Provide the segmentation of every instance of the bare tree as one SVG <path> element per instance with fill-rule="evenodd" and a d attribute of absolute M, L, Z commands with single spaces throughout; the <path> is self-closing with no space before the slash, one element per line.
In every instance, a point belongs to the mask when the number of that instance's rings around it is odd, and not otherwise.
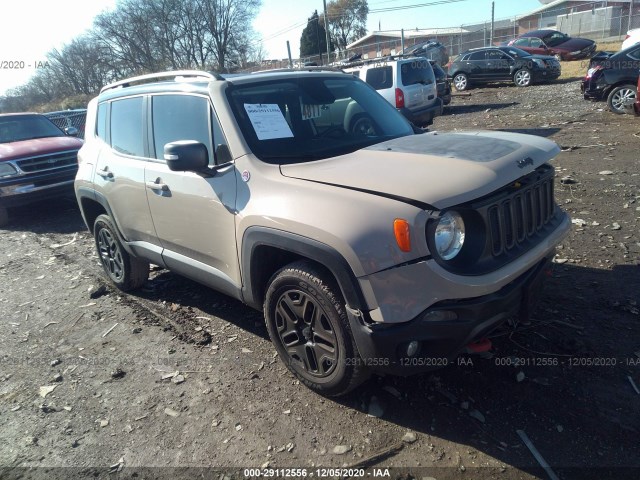
<path fill-rule="evenodd" d="M 243 49 L 243 43 L 249 42 L 252 35 L 251 22 L 261 4 L 261 0 L 194 0 L 201 7 L 212 41 L 213 52 L 217 68 L 222 72 L 227 71 L 229 58 L 234 63 L 238 63 L 239 49 Z"/>
<path fill-rule="evenodd" d="M 327 3 L 327 14 L 330 34 L 337 49 L 341 50 L 345 50 L 346 46 L 365 35 L 367 31 L 366 27 L 366 23 L 369 10 L 367 0 L 334 0 Z"/>

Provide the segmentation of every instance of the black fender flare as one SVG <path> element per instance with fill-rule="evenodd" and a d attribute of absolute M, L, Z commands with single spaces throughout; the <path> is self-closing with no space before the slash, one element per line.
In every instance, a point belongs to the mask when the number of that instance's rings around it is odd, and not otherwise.
<path fill-rule="evenodd" d="M 243 282 L 242 293 L 244 302 L 254 308 L 262 309 L 260 285 L 255 280 L 258 276 L 259 260 L 253 256 L 258 247 L 265 246 L 281 249 L 309 259 L 322 265 L 330 271 L 336 280 L 348 307 L 352 309 L 364 311 L 366 304 L 365 300 L 355 275 L 345 258 L 336 250 L 328 245 L 311 238 L 296 234 L 271 228 L 257 226 L 248 228 L 243 235 L 241 251 L 242 252 L 241 267 Z"/>

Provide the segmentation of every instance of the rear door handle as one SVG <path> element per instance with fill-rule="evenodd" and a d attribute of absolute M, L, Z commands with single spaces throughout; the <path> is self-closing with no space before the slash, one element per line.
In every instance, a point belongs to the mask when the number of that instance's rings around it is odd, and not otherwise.
<path fill-rule="evenodd" d="M 108 170 L 108 167 L 104 167 L 106 168 L 102 170 L 97 170 L 96 173 L 100 176 L 106 179 L 110 179 L 114 178 L 114 177 L 113 173 Z"/>
<path fill-rule="evenodd" d="M 154 190 L 159 190 L 163 192 L 167 192 L 170 190 L 168 185 L 167 185 L 163 183 L 159 183 L 148 181 L 146 184 L 147 188 Z"/>

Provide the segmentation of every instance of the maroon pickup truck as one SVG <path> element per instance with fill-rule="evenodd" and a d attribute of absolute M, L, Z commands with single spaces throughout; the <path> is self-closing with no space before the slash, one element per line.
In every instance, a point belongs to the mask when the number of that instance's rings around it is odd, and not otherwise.
<path fill-rule="evenodd" d="M 45 117 L 35 113 L 0 114 L 0 227 L 9 221 L 8 208 L 27 204 L 36 201 L 73 192 L 73 183 L 78 168 L 77 153 L 83 142 L 74 137 L 79 132 L 72 127 L 61 130 Z"/>

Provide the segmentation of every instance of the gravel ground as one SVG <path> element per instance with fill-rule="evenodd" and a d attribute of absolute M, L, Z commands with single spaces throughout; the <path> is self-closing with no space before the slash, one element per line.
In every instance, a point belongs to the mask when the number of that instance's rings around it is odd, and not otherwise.
<path fill-rule="evenodd" d="M 563 152 L 554 162 L 557 170 L 556 197 L 573 218 L 574 228 L 558 252 L 544 297 L 529 324 L 496 332 L 490 357 L 469 357 L 434 373 L 410 378 L 375 378 L 345 398 L 330 401 L 302 387 L 277 359 L 260 314 L 227 297 L 163 270 L 155 270 L 144 289 L 131 296 L 115 291 L 103 280 L 94 247 L 72 198 L 14 211 L 14 222 L 0 233 L 0 385 L 0 478 L 106 478 L 119 471 L 118 477 L 220 478 L 220 472 L 201 467 L 235 467 L 226 476 L 245 479 L 243 468 L 305 468 L 316 477 L 337 472 L 315 471 L 320 467 L 366 467 L 365 476 L 374 477 L 374 468 L 389 468 L 393 478 L 548 478 L 517 431 L 528 438 L 560 479 L 639 478 L 640 396 L 631 384 L 640 385 L 639 293 L 640 289 L 640 172 L 637 153 L 640 119 L 605 112 L 604 104 L 582 101 L 577 81 L 521 88 L 506 86 L 481 88 L 456 97 L 432 130 L 498 129 L 547 136 L 562 146 Z"/>

